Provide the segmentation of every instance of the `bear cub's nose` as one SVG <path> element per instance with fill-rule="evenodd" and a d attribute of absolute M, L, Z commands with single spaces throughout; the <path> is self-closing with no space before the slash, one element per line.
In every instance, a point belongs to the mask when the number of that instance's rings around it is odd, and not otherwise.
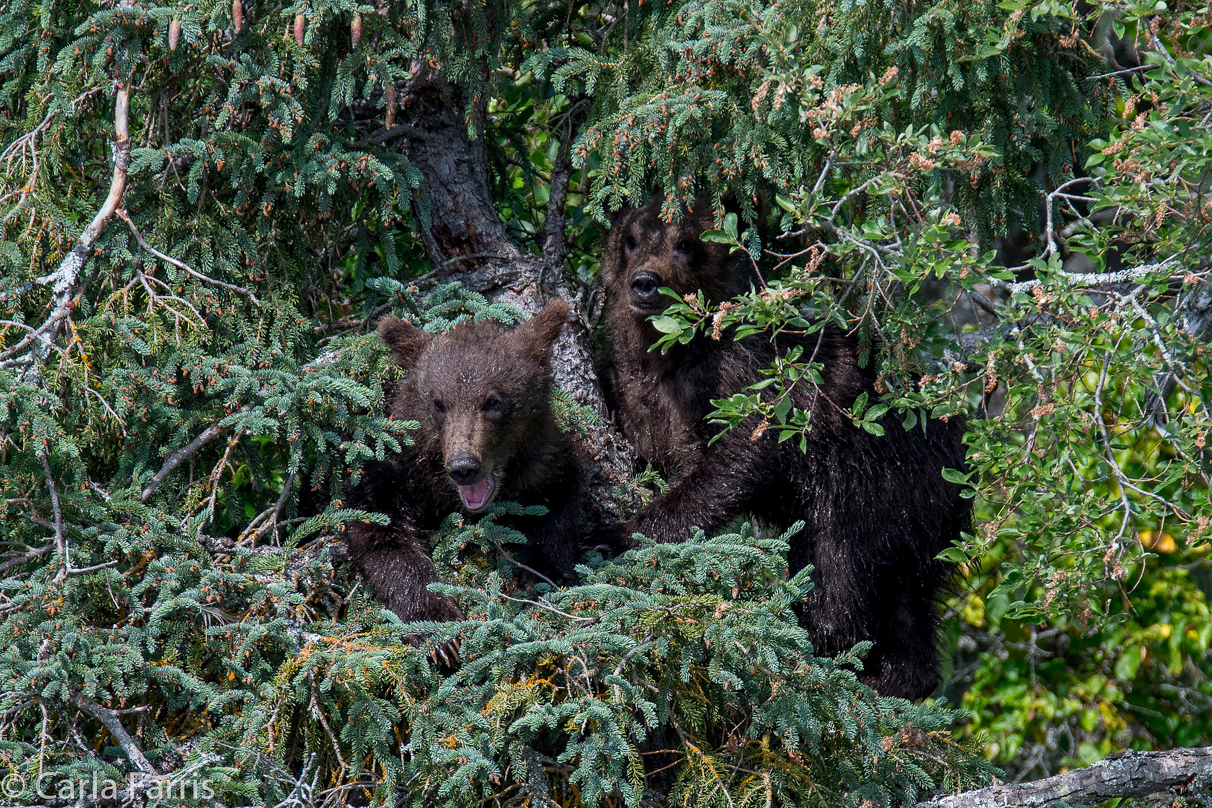
<path fill-rule="evenodd" d="M 648 305 L 656 302 L 659 297 L 659 289 L 662 278 L 654 272 L 645 270 L 636 273 L 632 278 L 630 288 L 633 301 L 640 304 Z"/>
<path fill-rule="evenodd" d="M 447 465 L 448 475 L 459 485 L 470 485 L 480 471 L 480 463 L 477 459 L 469 455 L 462 455 L 451 460 Z"/>

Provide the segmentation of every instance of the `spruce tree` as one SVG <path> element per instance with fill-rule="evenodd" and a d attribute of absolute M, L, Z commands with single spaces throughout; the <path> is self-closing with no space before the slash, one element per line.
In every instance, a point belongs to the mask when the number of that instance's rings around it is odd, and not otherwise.
<path fill-rule="evenodd" d="M 720 317 L 726 327 L 789 328 L 806 312 L 858 331 L 889 392 L 852 413 L 868 429 L 892 405 L 938 416 L 990 414 L 988 397 L 1006 395 L 1003 418 L 973 418 L 972 481 L 984 526 L 953 558 L 971 560 L 969 590 L 1025 626 L 1052 619 L 1066 637 L 1116 618 L 1130 577 L 1184 596 L 1160 607 L 1176 641 L 1128 632 L 1119 651 L 1097 657 L 1090 679 L 1151 682 L 1139 703 L 1171 723 L 1187 694 L 1208 694 L 1204 600 L 1179 566 L 1197 563 L 1208 528 L 1207 277 L 1204 183 L 1208 62 L 1194 12 L 1043 4 L 752 2 L 537 3 L 157 2 L 10 3 L 0 10 L 0 436 L 0 638 L 0 778 L 12 803 L 284 804 L 895 805 L 985 782 L 992 771 L 977 747 L 952 738 L 953 709 L 881 699 L 854 679 L 863 648 L 835 660 L 816 658 L 788 607 L 809 583 L 782 580 L 786 539 L 737 532 L 642 549 L 612 562 L 587 556 L 580 587 L 519 589 L 510 560 L 517 537 L 495 523 L 452 516 L 434 547 L 446 592 L 461 599 L 467 622 L 401 628 L 341 562 L 343 524 L 386 517 L 344 508 L 343 494 L 366 460 L 399 449 L 413 426 L 383 416 L 383 385 L 397 374 L 370 328 L 388 310 L 442 329 L 466 316 L 516 322 L 553 294 L 569 300 L 580 320 L 556 360 L 560 418 L 602 450 L 602 496 L 620 510 L 648 493 L 609 422 L 591 366 L 599 231 L 608 212 L 664 194 L 668 213 L 733 192 L 742 210 L 712 234 L 763 261 L 770 283 Z M 791 438 L 806 425 L 769 396 L 720 401 L 721 426 L 764 414 Z M 1011 274 L 990 264 L 996 239 L 1017 228 L 1040 237 L 1029 267 Z M 692 298 L 667 312 L 670 339 L 686 337 L 721 314 Z M 1189 548 L 1163 575 L 1148 566 L 1167 534 Z M 426 652 L 457 636 L 462 662 L 445 669 Z M 1076 279 L 1066 253 L 1093 255 L 1095 288 Z M 1136 43 L 1143 66 L 1107 64 L 1116 44 Z M 1106 254 L 1125 254 L 1127 275 L 1104 278 Z M 78 791 L 95 780 L 121 783 L 117 795 Z M 968 699 L 982 725 L 992 685 Z M 956 326 L 956 309 L 997 314 Z M 430 646 L 414 649 L 401 637 L 429 630 Z M 1132 742 L 1169 743 L 1153 725 Z M 1190 742 L 1212 735 L 1204 714 Z"/>

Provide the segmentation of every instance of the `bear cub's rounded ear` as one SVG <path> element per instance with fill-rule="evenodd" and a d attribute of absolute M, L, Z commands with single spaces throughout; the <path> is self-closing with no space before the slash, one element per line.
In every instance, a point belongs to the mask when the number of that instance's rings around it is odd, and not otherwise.
<path fill-rule="evenodd" d="M 558 336 L 563 325 L 569 322 L 571 310 L 567 302 L 558 297 L 552 299 L 536 314 L 529 320 L 519 326 L 516 330 L 524 342 L 524 348 L 536 354 L 547 355 Z"/>
<path fill-rule="evenodd" d="M 408 322 L 393 315 L 388 315 L 379 320 L 377 331 L 382 341 L 392 352 L 397 363 L 403 367 L 412 367 L 434 336 Z"/>

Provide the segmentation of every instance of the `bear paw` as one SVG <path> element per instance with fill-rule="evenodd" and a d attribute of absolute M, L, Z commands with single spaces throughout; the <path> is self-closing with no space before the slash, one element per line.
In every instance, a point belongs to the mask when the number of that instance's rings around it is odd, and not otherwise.
<path fill-rule="evenodd" d="M 427 603 L 407 618 L 410 621 L 456 622 L 466 620 L 465 616 L 453 599 L 432 593 Z M 459 658 L 460 639 L 454 638 L 437 646 L 430 651 L 430 655 L 436 663 L 452 669 L 457 663 Z M 429 635 L 415 634 L 404 639 L 418 649 L 427 643 Z"/>
<path fill-rule="evenodd" d="M 635 531 L 631 521 L 625 521 L 600 525 L 591 533 L 585 548 L 598 551 L 606 558 L 612 558 L 638 546 L 632 536 Z"/>

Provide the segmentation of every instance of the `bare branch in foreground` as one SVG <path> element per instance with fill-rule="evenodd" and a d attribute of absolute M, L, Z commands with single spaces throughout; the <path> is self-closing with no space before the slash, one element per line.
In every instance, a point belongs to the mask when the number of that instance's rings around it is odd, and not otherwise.
<path fill-rule="evenodd" d="M 153 477 L 140 495 L 140 501 L 146 503 L 155 491 L 180 464 L 194 455 L 204 446 L 217 437 L 224 435 L 233 428 L 215 423 L 205 429 L 187 445 L 171 453 L 165 460 L 161 468 Z M 337 361 L 341 353 L 341 348 L 325 353 L 303 366 L 304 370 L 327 366 Z M 248 411 L 251 405 L 247 403 L 228 415 L 232 415 Z M 281 508 L 280 502 L 276 510 Z"/>
<path fill-rule="evenodd" d="M 75 247 L 68 253 L 55 271 L 36 280 L 35 286 L 52 286 L 51 311 L 46 320 L 17 343 L 0 353 L 0 367 L 26 366 L 24 382 L 37 384 L 39 380 L 39 367 L 49 355 L 61 325 L 70 313 L 80 272 L 106 225 L 120 205 L 126 185 L 131 146 L 128 123 L 129 117 L 130 80 L 118 86 L 115 102 L 115 136 L 113 147 L 114 171 L 108 195 L 100 209 L 81 234 Z"/>
<path fill-rule="evenodd" d="M 118 743 L 132 764 L 144 773 L 155 776 L 160 775 L 149 762 L 133 739 L 126 731 L 118 717 L 111 711 L 82 695 L 70 694 L 69 698 L 70 702 L 81 710 L 104 724 Z"/>
<path fill-rule="evenodd" d="M 1207 778 L 1212 778 L 1212 747 L 1153 752 L 1128 752 L 1112 756 L 1087 767 L 1033 782 L 1009 785 L 999 785 L 919 803 L 915 808 L 1005 808 L 1009 806 L 1050 806 L 1063 802 L 1071 805 L 1097 803 L 1110 799 L 1148 796 L 1172 789 L 1186 789 Z"/>
<path fill-rule="evenodd" d="M 216 437 L 230 431 L 231 427 L 214 424 L 208 427 L 184 447 L 173 452 L 165 461 L 160 470 L 156 473 L 140 495 L 140 501 L 146 503 L 153 493 L 168 476 L 183 462 Z"/>
<path fill-rule="evenodd" d="M 273 506 L 259 514 L 244 530 L 236 543 L 241 543 L 250 538 L 255 542 L 259 536 L 277 528 L 279 515 L 293 488 L 296 473 L 292 470 L 283 483 L 283 487 L 280 495 Z"/>
<path fill-rule="evenodd" d="M 54 520 L 54 543 L 60 554 L 64 559 L 65 566 L 55 578 L 56 582 L 61 581 L 70 565 L 61 507 L 59 498 L 49 463 L 48 450 L 44 445 L 43 451 L 37 454 L 45 473 L 45 481 L 51 497 Z"/>
<path fill-rule="evenodd" d="M 1173 257 L 1163 261 L 1106 273 L 1083 273 L 1060 271 L 1059 275 L 1065 278 L 1077 288 L 1094 288 L 1119 285 L 1139 280 L 1149 275 L 1169 269 L 1174 261 Z M 1037 279 L 1019 282 L 1011 282 L 989 277 L 986 281 L 993 286 L 1008 290 L 1011 294 L 1029 291 L 1043 283 Z"/>

